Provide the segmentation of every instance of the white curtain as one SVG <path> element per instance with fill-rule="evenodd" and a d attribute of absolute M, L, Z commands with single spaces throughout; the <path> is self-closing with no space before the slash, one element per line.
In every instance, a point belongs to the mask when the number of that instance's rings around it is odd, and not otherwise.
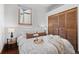
<path fill-rule="evenodd" d="M 0 4 L 0 54 L 2 50 L 4 45 L 4 23 L 5 25 L 4 20 L 4 5 L 2 4 Z"/>

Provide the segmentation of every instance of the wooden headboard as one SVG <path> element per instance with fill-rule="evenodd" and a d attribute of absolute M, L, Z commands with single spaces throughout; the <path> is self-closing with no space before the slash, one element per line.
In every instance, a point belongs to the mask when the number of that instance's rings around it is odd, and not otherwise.
<path fill-rule="evenodd" d="M 26 33 L 27 40 L 29 38 L 33 38 L 37 36 L 34 36 L 34 34 L 38 34 L 38 36 L 36 37 L 42 36 L 46 35 L 46 32 L 38 32 L 34 33 Z"/>

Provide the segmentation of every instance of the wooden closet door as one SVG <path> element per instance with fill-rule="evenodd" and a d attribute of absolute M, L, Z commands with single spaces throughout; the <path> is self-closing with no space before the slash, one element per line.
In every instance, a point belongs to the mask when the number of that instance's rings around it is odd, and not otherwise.
<path fill-rule="evenodd" d="M 67 38 L 71 43 L 76 51 L 77 51 L 77 8 L 73 8 L 75 9 L 68 10 L 66 13 L 66 17 L 67 17 L 66 22 L 67 26 L 66 24 L 67 30 Z"/>
<path fill-rule="evenodd" d="M 53 32 L 53 25 L 52 22 L 53 24 L 52 16 L 48 16 L 48 34 L 52 34 Z"/>
<path fill-rule="evenodd" d="M 66 38 L 66 29 L 65 24 L 66 26 L 65 19 L 66 21 L 65 16 L 65 12 L 61 12 L 63 13 L 59 13 L 59 35 L 64 38 Z"/>
<path fill-rule="evenodd" d="M 51 34 L 55 35 L 58 35 L 58 27 L 59 29 L 58 24 L 58 15 L 53 15 L 52 18 L 52 23 L 53 33 Z"/>

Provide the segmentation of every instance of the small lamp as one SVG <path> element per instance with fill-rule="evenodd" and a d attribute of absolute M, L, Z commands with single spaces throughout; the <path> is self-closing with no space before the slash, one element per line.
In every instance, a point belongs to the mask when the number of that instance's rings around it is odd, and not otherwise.
<path fill-rule="evenodd" d="M 12 38 L 13 38 L 13 34 L 15 31 L 15 29 L 13 28 L 8 28 L 8 33 L 12 34 L 9 36 Z"/>

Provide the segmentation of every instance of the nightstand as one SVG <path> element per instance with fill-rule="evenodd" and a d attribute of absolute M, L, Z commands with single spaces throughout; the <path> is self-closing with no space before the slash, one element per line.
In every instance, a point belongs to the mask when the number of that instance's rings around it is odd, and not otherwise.
<path fill-rule="evenodd" d="M 13 49 L 17 48 L 17 38 L 10 38 L 12 39 L 8 38 L 7 41 L 7 49 Z"/>
<path fill-rule="evenodd" d="M 13 39 L 8 38 L 6 44 L 5 44 L 2 52 L 0 53 L 5 54 L 18 54 L 19 52 L 17 42 L 17 38 L 11 38 Z"/>

